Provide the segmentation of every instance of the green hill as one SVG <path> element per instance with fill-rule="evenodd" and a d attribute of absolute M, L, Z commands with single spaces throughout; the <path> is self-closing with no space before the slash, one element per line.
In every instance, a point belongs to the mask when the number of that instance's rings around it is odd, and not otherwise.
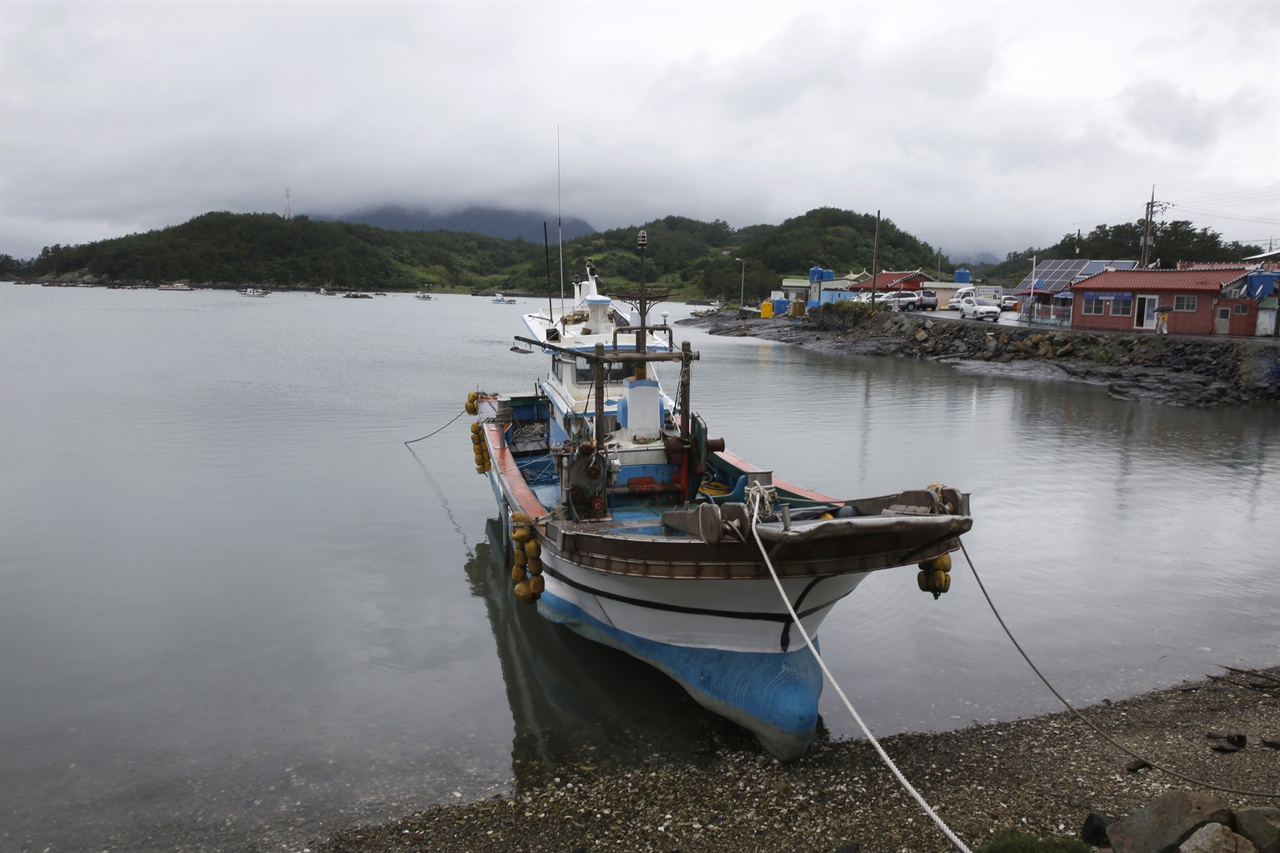
<path fill-rule="evenodd" d="M 76 246 L 51 245 L 30 263 L 6 259 L 9 273 L 52 278 L 89 275 L 101 280 L 142 282 L 189 281 L 230 287 L 251 284 L 268 288 L 431 289 L 541 293 L 547 288 L 548 266 L 546 247 L 525 241 L 446 231 L 397 231 L 350 223 L 281 217 L 277 215 L 212 212 L 169 228 Z M 649 238 L 644 258 L 644 280 L 673 288 L 681 295 L 736 299 L 743 288 L 749 298 L 760 298 L 777 288 L 782 277 L 803 277 L 815 265 L 844 272 L 871 268 L 875 217 L 825 207 L 776 225 L 755 225 L 736 230 L 719 220 L 708 223 L 673 215 L 635 227 L 594 233 L 565 242 L 564 255 L 567 276 L 583 269 L 588 258 L 594 259 L 604 281 L 621 287 L 639 282 L 642 262 L 636 247 L 637 232 L 643 227 Z M 891 269 L 935 268 L 939 258 L 931 247 L 884 221 L 881 225 L 880 267 Z M 557 267 L 559 251 L 551 248 L 551 266 Z M 954 268 L 942 258 L 944 274 Z"/>
<path fill-rule="evenodd" d="M 101 281 L 158 282 L 185 280 L 227 287 L 258 286 L 275 289 L 420 290 L 545 294 L 550 266 L 557 291 L 559 250 L 530 242 L 461 232 L 388 230 L 363 224 L 216 211 L 165 229 L 81 245 L 47 247 L 33 261 L 21 262 L 0 255 L 0 274 L 28 278 L 93 277 Z M 775 225 L 753 225 L 734 230 L 724 221 L 705 222 L 672 215 L 637 226 L 589 234 L 564 243 L 566 277 L 582 271 L 588 258 L 594 259 L 607 288 L 617 291 L 639 282 L 642 261 L 636 247 L 637 232 L 643 228 L 649 236 L 644 258 L 644 281 L 672 288 L 678 299 L 701 296 L 737 302 L 741 290 L 749 301 L 767 296 L 786 277 L 805 277 L 812 266 L 832 269 L 838 275 L 872 269 L 876 217 L 833 208 L 819 208 Z M 1010 254 L 1004 263 L 974 272 L 991 280 L 1019 280 L 1030 268 L 1030 257 L 1136 258 L 1142 223 L 1113 226 L 1098 226 L 1086 236 L 1068 235 L 1053 247 Z M 1237 260 L 1262 249 L 1223 241 L 1208 229 L 1197 231 L 1183 221 L 1155 225 L 1156 254 L 1167 267 L 1180 260 L 1207 261 Z M 881 270 L 922 270 L 948 278 L 956 267 L 929 245 L 882 219 L 878 263 Z"/>

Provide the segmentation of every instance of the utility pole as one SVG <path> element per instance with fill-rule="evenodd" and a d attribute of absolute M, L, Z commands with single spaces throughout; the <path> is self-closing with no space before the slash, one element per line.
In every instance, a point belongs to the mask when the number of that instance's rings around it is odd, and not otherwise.
<path fill-rule="evenodd" d="M 1154 245 L 1154 226 L 1153 219 L 1157 212 L 1162 212 L 1171 204 L 1163 202 L 1156 202 L 1154 196 L 1155 187 L 1153 184 L 1151 199 L 1146 203 L 1144 231 L 1142 239 L 1140 268 L 1146 268 L 1150 260 L 1150 250 Z"/>
<path fill-rule="evenodd" d="M 1153 184 L 1151 199 L 1145 206 L 1144 221 L 1144 229 L 1142 238 L 1140 268 L 1146 268 L 1148 261 L 1150 247 L 1152 243 L 1151 231 L 1154 205 L 1154 186 Z"/>
<path fill-rule="evenodd" d="M 285 200 L 284 217 L 286 221 L 291 220 L 291 193 L 289 188 L 286 188 L 284 195 Z"/>
<path fill-rule="evenodd" d="M 874 242 L 873 243 L 873 257 L 871 287 L 871 309 L 874 313 L 875 307 L 875 295 L 878 278 L 878 241 L 880 226 L 881 211 L 877 209 L 877 215 Z"/>

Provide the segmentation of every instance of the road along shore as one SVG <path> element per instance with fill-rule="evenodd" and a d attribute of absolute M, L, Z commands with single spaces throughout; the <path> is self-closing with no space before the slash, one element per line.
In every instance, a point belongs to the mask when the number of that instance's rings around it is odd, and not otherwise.
<path fill-rule="evenodd" d="M 1280 403 L 1280 339 L 1142 335 L 998 325 L 922 313 L 881 311 L 869 317 L 853 311 L 823 309 L 802 318 L 777 317 L 764 320 L 752 312 L 725 311 L 677 322 L 706 328 L 711 334 L 756 338 L 851 355 L 888 355 L 948 362 L 961 370 L 1083 382 L 1105 386 L 1110 396 L 1176 406 L 1216 407 L 1255 402 Z"/>

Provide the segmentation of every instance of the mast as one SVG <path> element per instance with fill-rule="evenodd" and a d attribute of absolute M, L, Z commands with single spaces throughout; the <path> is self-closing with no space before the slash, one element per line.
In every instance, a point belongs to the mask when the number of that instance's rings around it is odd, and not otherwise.
<path fill-rule="evenodd" d="M 640 287 L 638 303 L 638 308 L 640 316 L 640 328 L 636 338 L 636 352 L 643 355 L 647 349 L 647 314 L 648 308 L 645 284 L 645 271 L 644 254 L 647 243 L 647 234 L 644 230 L 640 230 L 637 236 L 637 245 L 640 256 Z M 647 379 L 645 363 L 641 360 L 636 367 L 636 379 Z"/>
<path fill-rule="evenodd" d="M 557 124 L 557 212 L 558 244 L 560 275 L 560 287 L 561 309 L 562 317 L 564 314 L 564 273 L 562 216 L 561 201 L 561 178 L 560 155 L 560 128 Z"/>

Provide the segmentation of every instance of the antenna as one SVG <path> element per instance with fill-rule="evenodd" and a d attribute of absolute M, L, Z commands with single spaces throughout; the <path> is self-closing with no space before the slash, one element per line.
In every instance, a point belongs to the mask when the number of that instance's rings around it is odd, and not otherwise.
<path fill-rule="evenodd" d="M 284 195 L 285 202 L 284 215 L 284 220 L 291 220 L 291 192 L 289 188 L 286 188 Z"/>
<path fill-rule="evenodd" d="M 560 128 L 557 124 L 557 217 L 560 282 L 561 314 L 564 315 L 564 271 L 563 248 L 563 235 L 561 205 L 561 178 L 560 155 Z"/>

